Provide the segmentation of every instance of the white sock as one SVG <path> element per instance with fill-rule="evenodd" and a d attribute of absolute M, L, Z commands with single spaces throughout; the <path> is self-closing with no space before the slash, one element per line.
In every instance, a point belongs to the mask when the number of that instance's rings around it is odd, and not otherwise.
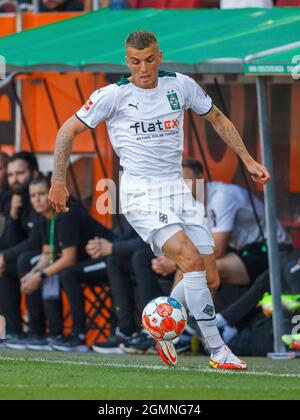
<path fill-rule="evenodd" d="M 184 306 L 186 310 L 188 309 L 185 297 L 184 286 L 183 280 L 181 280 L 174 288 L 172 291 L 170 296 L 176 299 Z"/>
<path fill-rule="evenodd" d="M 216 349 L 221 347 L 224 343 L 219 333 L 217 326 L 214 306 L 210 292 L 207 286 L 206 274 L 203 270 L 202 272 L 194 272 L 184 273 L 183 278 L 185 298 L 188 307 L 191 311 L 199 327 L 204 338 L 211 349 Z"/>

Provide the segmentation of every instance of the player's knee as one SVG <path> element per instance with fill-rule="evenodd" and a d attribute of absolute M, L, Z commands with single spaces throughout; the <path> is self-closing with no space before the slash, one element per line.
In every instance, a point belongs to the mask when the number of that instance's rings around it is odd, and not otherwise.
<path fill-rule="evenodd" d="M 190 251 L 183 259 L 181 267 L 180 267 L 183 272 L 183 273 L 192 272 L 196 272 L 203 271 L 204 269 L 204 264 L 200 254 L 197 249 Z"/>

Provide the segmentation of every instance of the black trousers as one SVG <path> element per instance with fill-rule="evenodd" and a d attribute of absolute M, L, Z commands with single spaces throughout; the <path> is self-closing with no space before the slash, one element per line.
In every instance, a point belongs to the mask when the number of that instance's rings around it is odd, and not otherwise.
<path fill-rule="evenodd" d="M 40 254 L 40 251 L 32 251 L 21 254 L 16 261 L 7 263 L 5 272 L 0 279 L 0 314 L 4 316 L 6 320 L 6 328 L 8 334 L 20 334 L 22 331 L 22 324 L 20 307 L 21 305 L 20 278 L 26 274 L 32 269 L 32 265 L 31 261 L 33 257 Z M 61 334 L 63 323 L 61 312 L 61 305 L 59 301 L 43 301 L 41 291 L 40 289 L 26 296 L 26 302 L 28 313 L 28 323 L 29 331 L 34 334 L 44 334 L 46 331 L 46 319 L 48 320 L 49 328 L 49 334 L 54 335 Z"/>
<path fill-rule="evenodd" d="M 107 271 L 113 304 L 113 308 L 117 323 L 118 326 L 123 334 L 130 336 L 136 329 L 136 322 L 135 315 L 136 311 L 135 296 L 135 283 L 132 276 L 131 261 L 131 257 L 108 256 L 107 259 Z"/>
<path fill-rule="evenodd" d="M 7 334 L 18 334 L 22 332 L 21 313 L 20 309 L 21 303 L 21 299 L 20 286 L 16 262 L 6 263 L 6 268 L 4 273 L 0 278 L 0 315 L 4 316 L 6 320 L 6 330 Z"/>
<path fill-rule="evenodd" d="M 108 284 L 108 279 L 106 265 L 104 258 L 97 260 L 86 260 L 76 263 L 75 265 L 64 270 L 60 274 L 60 278 L 61 284 L 67 295 L 69 301 L 71 314 L 73 321 L 73 326 L 72 330 L 74 334 L 85 334 L 86 330 L 86 318 L 84 304 L 84 298 L 82 285 L 89 286 L 94 286 Z"/>
<path fill-rule="evenodd" d="M 255 281 L 243 295 L 237 299 L 237 301 L 230 305 L 224 310 L 221 313 L 229 324 L 229 325 L 234 326 L 239 326 L 240 323 L 247 324 L 249 319 L 253 317 L 257 312 L 256 306 L 258 302 L 262 297 L 264 293 L 270 291 L 269 280 L 269 271 L 267 270 L 261 274 L 257 277 Z"/>
<path fill-rule="evenodd" d="M 62 303 L 60 298 L 58 299 L 45 300 L 42 296 L 42 287 L 30 294 L 26 295 L 26 304 L 28 313 L 29 333 L 43 335 L 48 331 L 50 335 L 54 336 L 62 334 L 63 330 L 63 326 Z M 17 266 L 19 279 L 31 270 L 33 265 L 32 262 L 32 258 L 41 253 L 30 251 L 20 255 L 17 262 Z"/>
<path fill-rule="evenodd" d="M 166 294 L 169 296 L 174 277 L 174 274 L 163 278 L 157 274 L 152 270 L 151 262 L 153 258 L 157 258 L 155 256 L 149 245 L 149 247 L 141 249 L 137 251 L 133 254 L 132 261 L 132 265 L 133 271 L 138 289 L 139 303 L 142 310 L 148 302 L 152 299 Z M 167 291 L 162 288 L 162 283 L 168 283 Z"/>
<path fill-rule="evenodd" d="M 151 261 L 155 256 L 150 247 L 144 247 L 139 250 L 134 252 L 131 257 L 123 257 L 111 256 L 107 258 L 107 267 L 109 280 L 115 313 L 118 325 L 122 333 L 126 335 L 131 335 L 141 323 L 141 313 L 144 307 L 150 300 L 165 293 L 163 293 L 158 281 L 158 276 L 152 270 L 151 265 Z"/>

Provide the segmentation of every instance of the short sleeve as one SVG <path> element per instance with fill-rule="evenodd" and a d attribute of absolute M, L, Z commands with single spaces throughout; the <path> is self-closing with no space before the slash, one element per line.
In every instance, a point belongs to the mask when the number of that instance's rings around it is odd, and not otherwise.
<path fill-rule="evenodd" d="M 57 236 L 59 248 L 63 249 L 71 247 L 78 247 L 80 244 L 80 220 L 78 220 L 78 216 L 77 212 L 72 209 L 68 213 L 59 215 L 60 218 L 57 222 Z"/>
<path fill-rule="evenodd" d="M 185 102 L 185 109 L 191 109 L 200 115 L 205 115 L 212 109 L 213 105 L 212 100 L 208 94 L 203 90 L 195 80 L 187 76 L 180 74 L 179 79 L 182 85 L 182 90 Z"/>
<path fill-rule="evenodd" d="M 116 96 L 116 85 L 112 84 L 102 88 L 94 91 L 90 97 L 78 112 L 75 114 L 78 119 L 90 128 L 94 128 L 102 121 L 109 119 L 113 113 L 115 108 Z"/>
<path fill-rule="evenodd" d="M 214 234 L 214 232 L 229 232 L 233 231 L 237 209 L 237 206 L 231 195 L 223 193 L 216 193 L 209 204 L 208 209 L 208 217 L 210 224 L 211 230 Z"/>

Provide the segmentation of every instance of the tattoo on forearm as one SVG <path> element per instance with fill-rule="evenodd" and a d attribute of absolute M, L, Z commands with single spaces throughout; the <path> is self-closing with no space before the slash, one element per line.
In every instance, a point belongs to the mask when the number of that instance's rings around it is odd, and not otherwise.
<path fill-rule="evenodd" d="M 65 181 L 67 164 L 72 150 L 72 146 L 73 138 L 70 134 L 63 130 L 59 131 L 56 143 L 54 158 L 54 166 L 52 178 L 52 181 Z"/>
<path fill-rule="evenodd" d="M 217 132 L 226 144 L 234 150 L 240 158 L 244 158 L 249 156 L 249 154 L 238 132 L 232 123 L 228 120 L 226 122 L 222 124 L 215 127 L 215 128 Z"/>

